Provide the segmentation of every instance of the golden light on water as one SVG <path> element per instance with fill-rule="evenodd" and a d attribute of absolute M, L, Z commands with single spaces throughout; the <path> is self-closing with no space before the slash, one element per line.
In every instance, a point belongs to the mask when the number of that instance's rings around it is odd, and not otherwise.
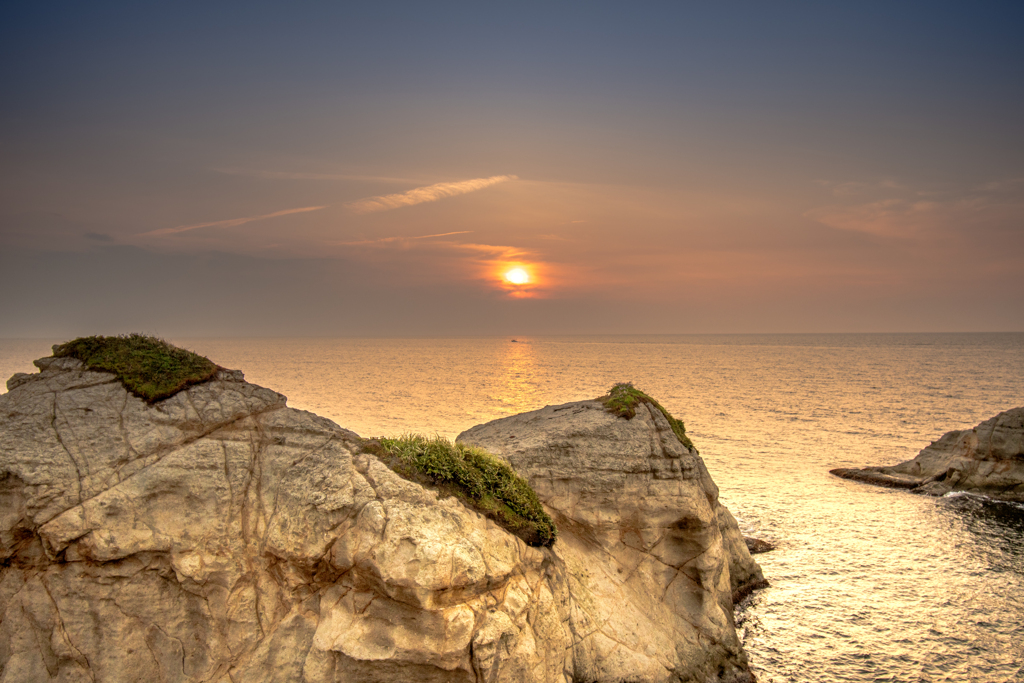
<path fill-rule="evenodd" d="M 500 360 L 496 358 L 495 368 L 501 368 L 500 380 L 496 385 L 494 394 L 500 403 L 500 411 L 509 415 L 533 409 L 538 403 L 537 395 L 539 382 L 538 369 L 533 347 L 529 340 L 520 340 L 516 343 L 507 343 L 504 347 Z"/>
<path fill-rule="evenodd" d="M 529 273 L 523 268 L 518 267 L 510 270 L 505 273 L 505 279 L 510 283 L 519 285 L 528 283 L 531 279 Z"/>

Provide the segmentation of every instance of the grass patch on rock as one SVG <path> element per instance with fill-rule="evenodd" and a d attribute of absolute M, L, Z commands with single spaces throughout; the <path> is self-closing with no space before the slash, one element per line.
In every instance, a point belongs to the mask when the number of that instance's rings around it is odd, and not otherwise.
<path fill-rule="evenodd" d="M 435 487 L 444 495 L 454 495 L 471 508 L 487 516 L 532 546 L 550 546 L 556 538 L 557 531 L 551 518 L 544 510 L 533 488 L 506 463 L 480 448 L 452 442 L 442 437 L 429 438 L 419 435 L 407 435 L 397 438 L 383 438 L 366 441 L 364 450 L 373 453 L 398 474 L 413 481 Z"/>
<path fill-rule="evenodd" d="M 176 347 L 161 339 L 139 334 L 81 337 L 53 347 L 54 357 L 71 357 L 80 360 L 90 369 L 112 372 L 130 392 L 150 403 L 172 396 L 188 386 L 206 381 L 218 371 L 218 366 L 208 359 L 192 352 Z"/>
<path fill-rule="evenodd" d="M 600 398 L 608 412 L 629 419 L 633 418 L 636 413 L 636 406 L 640 403 L 646 403 L 655 407 L 664 415 L 678 439 L 689 449 L 696 451 L 696 449 L 686 433 L 683 421 L 675 418 L 657 401 L 642 391 L 636 388 L 630 383 L 618 383 L 613 386 L 608 394 Z"/>

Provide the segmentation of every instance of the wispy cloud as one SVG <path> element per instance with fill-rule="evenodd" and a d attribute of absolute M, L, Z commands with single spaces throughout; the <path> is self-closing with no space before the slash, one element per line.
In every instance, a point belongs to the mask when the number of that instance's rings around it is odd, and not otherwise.
<path fill-rule="evenodd" d="M 533 250 L 526 249 L 504 245 L 497 245 L 470 243 L 452 244 L 454 249 L 478 255 L 490 262 L 506 261 L 520 259 L 532 259 L 537 256 Z"/>
<path fill-rule="evenodd" d="M 442 252 L 463 254 L 482 263 L 505 262 L 512 260 L 533 260 L 538 257 L 533 250 L 503 245 L 484 244 L 443 239 L 430 239 L 470 233 L 474 231 L 459 231 L 455 232 L 409 237 L 388 237 L 370 240 L 331 243 L 332 246 L 349 246 L 373 249 L 382 252 L 393 251 L 405 251 L 409 248 L 436 253 Z M 431 241 L 417 245 L 409 244 L 415 240 L 427 240 Z"/>
<path fill-rule="evenodd" d="M 999 230 L 1016 229 L 1024 212 L 1024 179 L 1012 178 L 993 182 L 961 192 L 914 188 L 891 182 L 881 184 L 855 183 L 836 184 L 833 189 L 836 196 L 849 202 L 814 208 L 804 213 L 806 217 L 833 228 L 885 237 L 912 238 L 933 238 L 941 233 L 967 235 L 980 230 Z"/>
<path fill-rule="evenodd" d="M 562 280 L 548 262 L 535 250 L 507 245 L 466 242 L 458 241 L 451 236 L 467 234 L 474 231 L 453 232 L 409 237 L 387 237 L 377 239 L 334 243 L 330 246 L 347 247 L 359 254 L 359 261 L 387 263 L 393 268 L 415 272 L 416 276 L 452 281 L 475 281 L 483 284 L 489 289 L 503 290 L 513 298 L 532 298 L 545 297 L 561 285 Z M 503 275 L 512 267 L 524 267 L 531 273 L 531 283 L 513 286 Z M 422 270 L 425 263 L 433 264 L 427 271 Z M 404 262 L 405 267 L 396 266 Z"/>
<path fill-rule="evenodd" d="M 334 181 L 338 180 L 351 181 L 405 183 L 422 182 L 415 179 L 375 176 L 343 174 L 305 172 L 275 171 L 234 167 L 218 167 L 211 170 L 222 174 L 267 179 L 296 180 L 321 180 Z"/>
<path fill-rule="evenodd" d="M 468 234 L 474 231 L 457 231 L 453 232 L 408 237 L 404 236 L 395 236 L 382 238 L 371 240 L 364 240 L 345 242 L 336 242 L 330 244 L 333 246 L 361 246 L 382 245 L 410 240 L 419 240 L 451 236 L 451 235 Z"/>
<path fill-rule="evenodd" d="M 255 221 L 263 220 L 287 215 L 314 211 L 324 209 L 328 206 L 311 206 L 284 210 L 267 214 L 239 218 L 166 228 L 142 233 L 137 236 L 155 236 L 173 234 L 209 227 L 232 227 Z"/>
<path fill-rule="evenodd" d="M 360 214 L 389 210 L 422 203 L 436 201 L 443 198 L 464 194 L 478 190 L 497 184 L 518 179 L 516 175 L 502 175 L 456 182 L 442 183 L 416 188 L 403 193 L 385 195 L 366 198 L 345 204 L 346 208 Z"/>
<path fill-rule="evenodd" d="M 910 192 L 911 190 L 908 186 L 891 179 L 884 179 L 870 182 L 856 181 L 839 182 L 826 180 L 818 180 L 814 183 L 829 189 L 835 197 L 849 197 L 877 193 L 881 191 L 900 191 Z"/>

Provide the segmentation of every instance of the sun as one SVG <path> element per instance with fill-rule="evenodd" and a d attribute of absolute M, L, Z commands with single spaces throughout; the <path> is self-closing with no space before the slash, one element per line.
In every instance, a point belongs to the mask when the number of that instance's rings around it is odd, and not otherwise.
<path fill-rule="evenodd" d="M 530 275 L 525 269 L 516 267 L 510 270 L 505 273 L 504 276 L 507 281 L 513 284 L 521 285 L 530 282 Z"/>

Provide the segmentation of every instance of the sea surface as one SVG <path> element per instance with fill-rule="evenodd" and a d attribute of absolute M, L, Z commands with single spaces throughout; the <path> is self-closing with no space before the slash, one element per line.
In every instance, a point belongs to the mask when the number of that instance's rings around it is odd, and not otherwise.
<path fill-rule="evenodd" d="M 367 437 L 414 432 L 451 437 L 476 424 L 544 406 L 600 396 L 615 382 L 632 381 L 682 420 L 745 533 L 777 543 L 777 550 L 756 556 L 772 586 L 751 596 L 738 612 L 744 644 L 761 683 L 899 681 L 999 682 L 1024 680 L 1024 507 L 963 495 L 936 499 L 839 479 L 828 474 L 829 468 L 893 464 L 910 458 L 946 431 L 971 427 L 1003 410 L 1024 405 L 1024 334 L 959 334 L 765 335 L 413 339 L 171 339 L 227 367 L 242 369 L 248 380 L 286 394 L 292 407 L 311 410 Z M 48 354 L 52 340 L 0 340 L 0 376 L 33 371 L 31 360 Z"/>

